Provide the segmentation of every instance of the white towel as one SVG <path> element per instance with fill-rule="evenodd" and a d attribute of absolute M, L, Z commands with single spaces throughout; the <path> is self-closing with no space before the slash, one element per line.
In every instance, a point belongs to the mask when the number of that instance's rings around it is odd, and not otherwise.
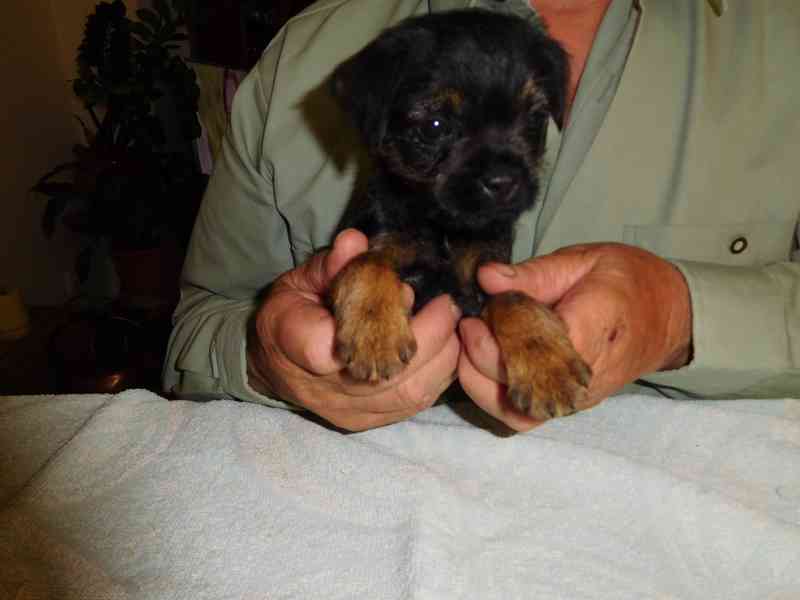
<path fill-rule="evenodd" d="M 800 597 L 800 401 L 679 402 L 645 396 L 621 396 L 573 417 L 552 421 L 529 434 L 503 438 L 477 427 L 448 406 L 436 407 L 404 423 L 361 434 L 343 435 L 288 412 L 235 402 L 168 402 L 147 392 L 135 391 L 114 396 L 0 398 L 0 594 L 0 598 L 107 599 L 456 599 L 643 599 L 647 598 L 795 600 Z"/>

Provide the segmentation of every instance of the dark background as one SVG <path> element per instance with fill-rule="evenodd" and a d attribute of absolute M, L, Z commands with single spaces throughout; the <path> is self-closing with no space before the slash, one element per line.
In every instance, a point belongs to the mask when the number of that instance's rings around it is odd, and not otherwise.
<path fill-rule="evenodd" d="M 194 0 L 191 4 L 189 19 L 189 30 L 191 49 L 191 59 L 197 62 L 245 70 L 249 70 L 258 60 L 265 47 L 287 20 L 303 9 L 312 4 L 313 0 Z"/>

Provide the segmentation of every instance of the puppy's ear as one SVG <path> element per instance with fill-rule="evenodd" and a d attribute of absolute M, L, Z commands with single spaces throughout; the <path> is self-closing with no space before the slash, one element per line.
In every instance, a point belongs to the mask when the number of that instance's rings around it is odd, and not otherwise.
<path fill-rule="evenodd" d="M 560 128 L 563 126 L 567 104 L 567 87 L 569 80 L 569 67 L 568 54 L 558 42 L 546 36 L 541 45 L 537 47 L 535 55 L 537 83 L 543 91 L 547 99 L 549 112 Z"/>
<path fill-rule="evenodd" d="M 351 115 L 358 130 L 369 147 L 374 148 L 379 146 L 386 132 L 389 109 L 407 66 L 411 59 L 410 54 L 414 50 L 411 41 L 414 33 L 398 28 L 384 33 L 355 55 L 337 67 L 331 78 L 331 92 L 345 111 Z"/>

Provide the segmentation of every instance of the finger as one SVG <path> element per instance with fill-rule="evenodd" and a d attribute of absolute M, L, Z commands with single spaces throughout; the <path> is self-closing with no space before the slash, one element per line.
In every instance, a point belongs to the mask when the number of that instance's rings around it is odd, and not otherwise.
<path fill-rule="evenodd" d="M 504 385 L 493 379 L 488 378 L 478 371 L 470 360 L 467 354 L 462 352 L 458 366 L 458 379 L 466 394 L 483 410 L 487 413 L 516 431 L 523 432 L 528 431 L 541 424 L 542 422 L 521 414 L 514 410 L 506 400 L 506 389 Z"/>
<path fill-rule="evenodd" d="M 325 258 L 325 271 L 327 275 L 328 284 L 348 262 L 360 254 L 368 250 L 370 240 L 362 233 L 355 229 L 350 228 L 344 230 L 337 235 L 330 251 Z M 412 287 L 403 282 L 403 296 L 404 302 L 410 311 L 414 301 L 414 293 Z"/>
<path fill-rule="evenodd" d="M 500 349 L 495 338 L 484 321 L 476 318 L 462 319 L 459 325 L 459 333 L 461 338 L 463 350 L 467 355 L 472 365 L 485 377 L 500 382 L 505 382 L 505 370 L 501 357 Z"/>
<path fill-rule="evenodd" d="M 411 320 L 411 326 L 417 342 L 417 353 L 409 365 L 413 373 L 423 364 L 442 351 L 444 346 L 453 334 L 461 315 L 461 311 L 449 296 L 442 295 L 427 303 Z"/>
<path fill-rule="evenodd" d="M 293 299 L 291 310 L 282 311 L 286 318 L 277 318 L 274 339 L 277 346 L 288 360 L 306 371 L 315 375 L 328 375 L 340 371 L 343 367 L 342 363 L 336 359 L 333 351 L 334 347 L 335 322 L 330 312 L 318 302 L 297 296 Z"/>
<path fill-rule="evenodd" d="M 452 337 L 459 347 L 455 348 L 451 371 L 455 371 L 455 364 L 460 347 L 455 331 L 461 312 L 448 295 L 442 295 L 427 303 L 411 320 L 411 325 L 417 345 L 417 352 L 404 370 L 397 375 L 388 380 L 377 382 L 357 382 L 349 380 L 347 376 L 343 376 L 343 388 L 348 389 L 353 395 L 374 397 L 378 393 L 396 388 L 409 378 L 416 377 L 442 353 L 448 343 L 452 343 Z M 377 403 L 373 402 L 372 407 L 378 407 Z"/>
<path fill-rule="evenodd" d="M 368 249 L 368 240 L 366 236 L 358 230 L 350 228 L 344 230 L 337 235 L 330 250 L 325 259 L 325 274 L 327 278 L 327 284 L 331 281 L 341 269 L 345 265 L 356 256 L 364 252 Z"/>
<path fill-rule="evenodd" d="M 331 281 L 326 268 L 326 262 L 331 250 L 323 250 L 310 258 L 304 263 L 298 267 L 281 275 L 272 286 L 273 293 L 288 291 L 297 294 L 301 294 L 312 299 L 322 297 L 327 289 Z"/>
<path fill-rule="evenodd" d="M 318 413 L 322 418 L 331 423 L 338 428 L 353 432 L 365 431 L 389 425 L 407 420 L 416 415 L 418 411 L 412 410 L 382 413 L 368 412 L 354 412 L 348 409 L 344 409 L 325 413 Z"/>
<path fill-rule="evenodd" d="M 427 303 L 411 320 L 411 328 L 417 344 L 417 350 L 414 356 L 408 364 L 401 372 L 389 379 L 376 382 L 359 382 L 351 379 L 344 373 L 341 384 L 342 389 L 347 390 L 353 395 L 362 396 L 371 396 L 393 388 L 410 376 L 414 376 L 435 357 L 440 354 L 453 335 L 461 312 L 448 295 L 442 295 Z"/>
<path fill-rule="evenodd" d="M 626 321 L 619 308 L 624 305 L 617 291 L 590 275 L 579 285 L 565 295 L 556 305 L 554 310 L 565 324 L 574 347 L 587 363 L 598 373 L 605 371 L 614 348 L 624 348 L 627 344 L 627 338 L 634 333 L 626 325 Z"/>
<path fill-rule="evenodd" d="M 415 373 L 406 377 L 379 393 L 375 391 L 366 396 L 360 395 L 364 390 L 360 388 L 356 397 L 340 396 L 339 401 L 329 402 L 322 410 L 326 413 L 325 418 L 348 430 L 362 430 L 386 425 L 407 419 L 432 406 L 457 377 L 456 371 L 460 349 L 460 344 L 457 336 L 453 334 L 441 352 L 432 360 L 426 363 Z"/>
<path fill-rule="evenodd" d="M 276 282 L 273 288 L 277 290 L 289 289 L 307 295 L 320 297 L 324 295 L 333 279 L 342 267 L 353 258 L 367 249 L 367 238 L 357 230 L 347 229 L 338 234 L 331 248 L 318 252 L 297 268 L 282 275 Z"/>
<path fill-rule="evenodd" d="M 410 371 L 399 379 L 398 384 L 387 390 L 386 404 L 376 403 L 373 409 L 377 412 L 382 412 L 389 409 L 411 410 L 415 413 L 432 406 L 441 395 L 457 377 L 457 367 L 460 354 L 460 340 L 454 331 L 450 336 L 440 351 L 431 359 L 421 364 L 416 371 Z"/>
<path fill-rule="evenodd" d="M 415 294 L 412 287 L 406 283 L 402 283 L 402 289 L 403 303 L 407 310 L 411 311 L 413 307 L 415 296 Z"/>
<path fill-rule="evenodd" d="M 531 259 L 515 265 L 496 263 L 488 263 L 480 267 L 477 274 L 478 282 L 487 293 L 492 294 L 508 291 L 521 291 L 546 304 L 552 304 L 558 300 L 593 268 L 597 259 L 591 251 L 591 246 L 574 246 L 551 254 Z"/>
<path fill-rule="evenodd" d="M 268 315 L 276 330 L 273 337 L 287 359 L 303 369 L 317 375 L 325 375 L 337 372 L 343 365 L 334 357 L 333 348 L 335 324 L 331 314 L 323 304 L 323 297 L 331 281 L 341 267 L 358 254 L 367 249 L 367 239 L 362 233 L 352 228 L 338 234 L 331 249 L 316 254 L 300 267 L 281 276 L 273 287 Z"/>

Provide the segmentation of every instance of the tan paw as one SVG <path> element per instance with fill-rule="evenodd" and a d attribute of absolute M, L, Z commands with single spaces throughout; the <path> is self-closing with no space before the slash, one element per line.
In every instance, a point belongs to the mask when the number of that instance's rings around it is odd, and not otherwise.
<path fill-rule="evenodd" d="M 566 328 L 560 318 L 549 309 L 521 293 L 509 292 L 492 297 L 484 312 L 484 316 L 498 341 L 506 368 L 508 402 L 519 412 L 538 420 L 543 420 L 572 414 L 585 404 L 592 375 L 591 369 L 578 354 L 568 338 Z"/>
<path fill-rule="evenodd" d="M 508 400 L 517 411 L 538 420 L 542 420 L 570 415 L 587 402 L 587 388 L 591 378 L 591 370 L 580 357 L 559 356 L 546 349 L 548 360 L 541 361 L 541 352 L 528 353 L 524 352 L 510 354 L 504 357 L 506 364 L 508 380 L 507 388 Z M 537 362 L 539 366 L 529 367 Z"/>
<path fill-rule="evenodd" d="M 335 338 L 335 354 L 347 367 L 348 371 L 353 378 L 362 381 L 376 382 L 380 380 L 389 379 L 403 370 L 416 353 L 417 345 L 406 317 L 377 319 L 371 316 L 372 311 L 365 307 L 360 313 L 361 317 L 353 315 L 342 319 Z"/>
<path fill-rule="evenodd" d="M 353 261 L 341 272 L 332 285 L 331 300 L 336 323 L 334 353 L 347 367 L 348 372 L 355 380 L 373 382 L 389 379 L 403 370 L 416 353 L 417 344 L 410 326 L 409 308 L 404 305 L 401 283 L 395 272 L 383 264 L 371 261 L 368 254 Z"/>

